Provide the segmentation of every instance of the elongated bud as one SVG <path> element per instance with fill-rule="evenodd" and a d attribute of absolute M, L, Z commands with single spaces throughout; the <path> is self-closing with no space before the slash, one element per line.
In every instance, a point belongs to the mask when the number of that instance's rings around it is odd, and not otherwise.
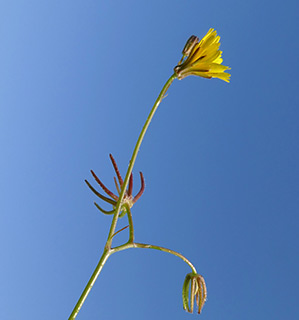
<path fill-rule="evenodd" d="M 197 36 L 193 35 L 187 40 L 187 41 L 185 46 L 182 52 L 182 53 L 184 57 L 188 57 L 190 53 L 194 47 L 199 41 L 199 38 Z"/>
<path fill-rule="evenodd" d="M 195 301 L 198 308 L 198 313 L 200 314 L 205 302 L 207 297 L 207 293 L 206 286 L 204 279 L 201 275 L 193 273 L 190 273 L 185 277 L 185 281 L 184 281 L 182 293 L 183 305 L 184 310 L 189 311 L 187 312 L 193 313 L 194 307 L 194 303 Z M 189 295 L 190 297 L 190 302 L 189 299 Z"/>
<path fill-rule="evenodd" d="M 192 51 L 195 45 L 196 45 L 199 43 L 199 39 L 197 36 L 193 35 L 187 40 L 187 41 L 183 49 L 182 53 L 182 57 L 178 64 L 174 69 L 177 74 L 179 72 L 179 68 L 182 63 L 186 57 L 188 57 Z"/>

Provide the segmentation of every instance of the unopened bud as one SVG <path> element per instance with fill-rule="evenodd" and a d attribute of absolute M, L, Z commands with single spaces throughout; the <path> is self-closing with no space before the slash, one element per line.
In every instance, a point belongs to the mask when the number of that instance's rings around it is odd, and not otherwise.
<path fill-rule="evenodd" d="M 193 35 L 187 40 L 186 44 L 182 52 L 183 56 L 189 56 L 190 52 L 191 52 L 195 45 L 199 43 L 199 38 L 197 36 Z"/>
<path fill-rule="evenodd" d="M 201 311 L 206 300 L 207 296 L 207 292 L 205 283 L 204 279 L 201 275 L 193 273 L 189 273 L 186 277 L 183 286 L 182 294 L 183 302 L 183 306 L 184 310 L 189 311 L 187 312 L 193 313 L 194 307 L 194 302 L 196 302 L 198 309 L 198 313 L 201 313 Z M 190 306 L 189 303 L 189 294 L 190 296 Z"/>

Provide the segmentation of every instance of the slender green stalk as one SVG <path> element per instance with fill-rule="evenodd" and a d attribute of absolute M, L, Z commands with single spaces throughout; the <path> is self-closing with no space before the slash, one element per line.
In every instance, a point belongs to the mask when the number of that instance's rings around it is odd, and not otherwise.
<path fill-rule="evenodd" d="M 158 107 L 174 79 L 178 76 L 174 73 L 167 81 L 161 91 L 154 105 L 151 110 L 149 115 L 142 129 L 134 149 L 123 184 L 121 189 L 113 218 L 111 225 L 104 252 L 96 268 L 87 284 L 76 305 L 69 318 L 69 320 L 74 320 L 79 312 L 82 306 L 94 284 L 102 269 L 105 263 L 111 254 L 118 251 L 124 250 L 125 248 L 119 250 L 111 249 L 112 241 L 121 208 L 124 204 L 122 203 L 129 181 L 130 176 L 132 172 L 140 147 L 146 132 L 153 117 Z M 134 239 L 134 233 L 133 222 L 131 212 L 129 207 L 127 211 L 130 229 L 130 233 L 129 240 L 127 245 L 131 244 L 131 248 L 135 246 L 132 246 Z M 171 253 L 171 250 L 167 249 L 157 249 Z M 178 256 L 185 260 L 187 259 L 179 254 L 174 252 Z M 186 261 L 191 267 L 193 271 L 195 269 L 191 263 Z"/>
<path fill-rule="evenodd" d="M 132 170 L 134 165 L 142 142 L 146 132 L 153 117 L 159 105 L 166 93 L 168 89 L 173 81 L 177 76 L 175 72 L 167 81 L 161 91 L 153 106 L 147 119 L 142 129 L 134 149 L 128 168 L 121 191 L 119 197 L 118 202 L 116 206 L 115 212 L 110 229 L 106 245 L 106 249 L 111 248 L 112 240 L 112 236 L 114 233 L 116 226 L 120 210 L 121 210 L 122 201 L 127 187 Z"/>
<path fill-rule="evenodd" d="M 110 255 L 117 252 L 132 248 L 152 249 L 161 251 L 169 253 L 178 257 L 188 264 L 192 270 L 193 274 L 197 274 L 196 270 L 192 263 L 185 257 L 181 254 L 173 250 L 159 246 L 155 245 L 139 243 L 133 243 L 129 240 L 126 244 L 113 248 L 107 251 L 105 250 L 98 264 L 89 281 L 79 299 L 74 309 L 69 318 L 69 320 L 75 319 L 87 297 L 94 284 L 100 273 L 103 267 Z"/>
<path fill-rule="evenodd" d="M 128 218 L 129 226 L 129 239 L 128 243 L 133 243 L 134 241 L 134 231 L 132 215 L 131 210 L 128 204 L 125 204 Z"/>
<path fill-rule="evenodd" d="M 192 270 L 192 271 L 195 275 L 197 272 L 195 268 L 191 262 L 185 257 L 181 254 L 173 250 L 159 246 L 155 245 L 139 243 L 128 243 L 111 249 L 111 254 L 117 252 L 131 248 L 132 248 L 153 249 L 169 253 L 178 257 L 188 264 Z"/>
<path fill-rule="evenodd" d="M 75 319 L 80 310 L 88 295 L 93 286 L 101 271 L 104 265 L 108 258 L 112 253 L 111 251 L 104 250 L 103 254 L 90 279 L 87 284 L 78 301 L 69 318 L 69 320 L 71 320 Z"/>

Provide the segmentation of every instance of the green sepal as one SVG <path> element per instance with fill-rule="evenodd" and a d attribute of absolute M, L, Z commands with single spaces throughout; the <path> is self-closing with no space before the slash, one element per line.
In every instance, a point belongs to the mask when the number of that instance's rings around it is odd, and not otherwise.
<path fill-rule="evenodd" d="M 184 310 L 190 312 L 189 303 L 189 289 L 191 278 L 192 272 L 190 275 L 190 273 L 186 275 L 183 285 L 182 293 L 183 305 Z"/>
<path fill-rule="evenodd" d="M 103 209 L 95 202 L 94 203 L 97 208 L 98 209 L 103 213 L 107 215 L 111 215 L 115 213 L 115 210 L 107 211 Z"/>
<path fill-rule="evenodd" d="M 119 218 L 120 218 L 124 217 L 127 213 L 127 209 L 128 210 L 126 206 L 128 205 L 125 203 L 124 203 L 121 208 L 121 210 L 119 214 Z"/>
<path fill-rule="evenodd" d="M 120 218 L 124 217 L 126 213 L 126 211 L 124 210 L 120 212 L 119 217 Z"/>
<path fill-rule="evenodd" d="M 190 298 L 190 312 L 193 313 L 194 307 L 194 300 L 196 292 L 196 288 L 197 284 L 196 282 L 196 278 L 192 277 L 191 281 Z"/>
<path fill-rule="evenodd" d="M 197 291 L 196 297 L 196 301 L 198 308 L 198 314 L 200 314 L 203 307 L 207 298 L 207 292 L 206 285 L 204 279 L 201 275 L 197 275 L 199 276 L 196 279 L 198 288 Z"/>
<path fill-rule="evenodd" d="M 94 189 L 86 179 L 85 182 L 94 194 L 96 195 L 103 200 L 113 205 L 114 207 L 116 204 L 117 203 L 113 200 L 104 196 Z"/>

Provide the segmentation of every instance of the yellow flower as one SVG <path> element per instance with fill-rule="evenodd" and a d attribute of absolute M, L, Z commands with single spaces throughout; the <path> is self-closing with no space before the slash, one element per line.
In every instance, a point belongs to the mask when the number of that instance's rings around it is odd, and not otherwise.
<path fill-rule="evenodd" d="M 217 36 L 217 32 L 212 27 L 200 42 L 197 36 L 191 36 L 187 42 L 183 50 L 183 56 L 181 60 L 174 70 L 178 77 L 178 79 L 182 79 L 190 75 L 200 76 L 206 78 L 218 78 L 227 82 L 231 81 L 230 80 L 230 74 L 224 72 L 230 69 L 229 67 L 221 65 L 223 60 L 221 57 L 223 52 L 219 50 L 220 44 L 220 36 Z"/>

